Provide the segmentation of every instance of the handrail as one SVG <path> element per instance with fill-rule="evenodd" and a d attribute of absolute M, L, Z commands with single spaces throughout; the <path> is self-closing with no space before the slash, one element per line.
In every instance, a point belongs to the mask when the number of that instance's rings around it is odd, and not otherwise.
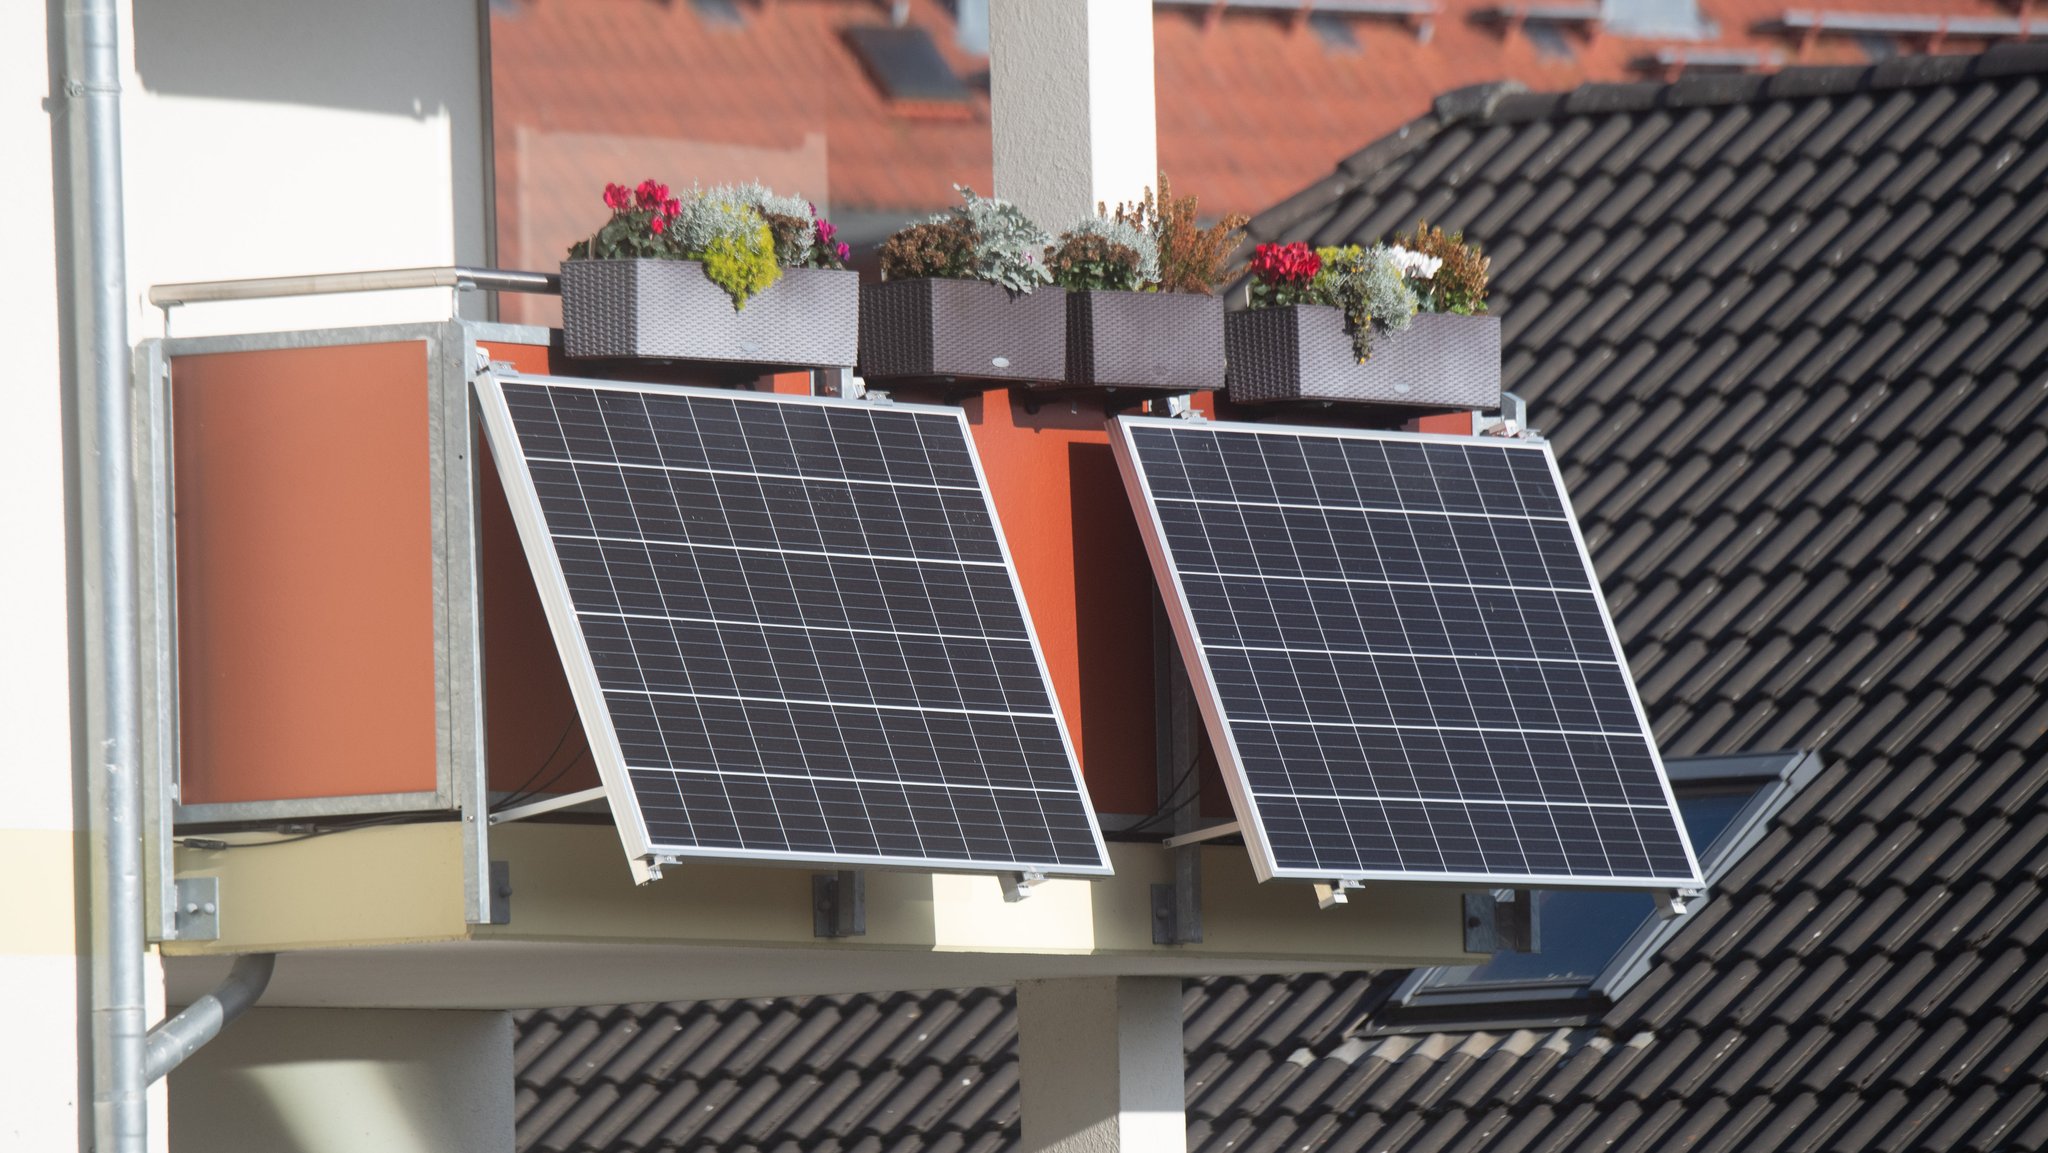
<path fill-rule="evenodd" d="M 1916 35 L 1926 34 L 1989 39 L 2025 36 L 2032 31 L 2029 18 L 1954 16 L 1932 13 L 1867 12 L 1832 10 L 1815 11 L 1792 9 L 1784 12 L 1779 22 L 1786 30 L 1839 35 L 1875 34 Z"/>
<path fill-rule="evenodd" d="M 195 303 L 410 289 L 442 288 L 546 294 L 559 294 L 560 276 L 550 273 L 455 266 L 437 266 L 293 276 L 175 283 L 152 286 L 147 297 L 152 306 L 163 308 Z"/>

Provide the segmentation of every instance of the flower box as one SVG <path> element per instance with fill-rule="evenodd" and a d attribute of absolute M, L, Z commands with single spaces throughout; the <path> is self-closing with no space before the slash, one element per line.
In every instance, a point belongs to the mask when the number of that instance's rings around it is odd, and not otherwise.
<path fill-rule="evenodd" d="M 1182 392 L 1221 389 L 1225 383 L 1225 349 L 1222 299 L 1212 296 L 1182 293 L 1111 291 L 1076 291 L 1067 293 L 1066 385 L 1073 386 Z"/>
<path fill-rule="evenodd" d="M 924 278 L 882 282 L 861 286 L 859 325 L 859 371 L 864 378 L 960 379 L 1021 382 L 1062 381 L 1065 375 L 1067 315 L 1064 291 L 1048 286 L 1017 295 L 997 284 L 976 280 Z"/>
<path fill-rule="evenodd" d="M 855 361 L 859 304 L 858 274 L 854 271 L 797 267 L 784 268 L 775 282 L 735 310 L 732 296 L 707 277 L 700 262 L 663 259 L 594 259 L 565 261 L 562 266 L 563 341 L 567 356 L 583 358 L 651 358 L 796 367 L 850 367 Z"/>
<path fill-rule="evenodd" d="M 1293 305 L 1232 312 L 1225 317 L 1229 399 L 1240 404 L 1311 400 L 1436 409 L 1489 409 L 1499 407 L 1501 392 L 1500 324 L 1496 316 L 1419 313 L 1406 331 L 1376 335 L 1369 360 L 1357 361 L 1339 309 L 1322 305 Z"/>

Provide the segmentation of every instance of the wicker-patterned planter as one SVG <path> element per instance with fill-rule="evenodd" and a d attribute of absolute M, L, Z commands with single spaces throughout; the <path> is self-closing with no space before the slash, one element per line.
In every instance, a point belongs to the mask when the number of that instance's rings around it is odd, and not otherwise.
<path fill-rule="evenodd" d="M 1416 316 L 1407 331 L 1376 335 L 1370 359 L 1356 362 L 1340 310 L 1319 304 L 1231 312 L 1226 319 L 1229 400 L 1244 403 L 1316 400 L 1440 409 L 1497 408 L 1501 397 L 1500 327 L 1498 317 L 1424 313 Z"/>
<path fill-rule="evenodd" d="M 570 357 L 651 358 L 798 367 L 850 366 L 855 362 L 859 300 L 858 273 L 849 271 L 786 267 L 776 282 L 735 310 L 730 295 L 707 278 L 699 262 L 666 260 L 571 260 L 561 265 L 564 349 Z"/>
<path fill-rule="evenodd" d="M 859 329 L 859 371 L 864 378 L 960 379 L 1023 382 L 1064 380 L 1067 315 L 1063 289 L 1047 286 L 1017 295 L 996 284 L 972 280 L 914 279 L 864 285 L 861 290 Z"/>
<path fill-rule="evenodd" d="M 1065 384 L 1074 386 L 1183 392 L 1220 389 L 1225 385 L 1225 354 L 1222 299 L 1203 295 L 1114 291 L 1080 291 L 1067 294 L 1067 342 Z"/>

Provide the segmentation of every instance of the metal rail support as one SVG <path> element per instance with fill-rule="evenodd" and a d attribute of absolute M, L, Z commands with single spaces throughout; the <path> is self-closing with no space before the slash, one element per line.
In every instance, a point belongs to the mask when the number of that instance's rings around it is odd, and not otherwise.
<path fill-rule="evenodd" d="M 1193 691 L 1162 601 L 1155 596 L 1153 612 L 1155 699 L 1155 740 L 1159 806 L 1171 815 L 1170 828 L 1174 836 L 1167 841 L 1173 858 L 1173 881 L 1151 886 L 1154 944 L 1185 944 L 1202 942 L 1200 846 L 1191 842 L 1235 830 L 1236 826 L 1192 836 L 1200 816 L 1199 746 Z"/>
<path fill-rule="evenodd" d="M 864 874 L 857 870 L 841 870 L 831 873 L 818 873 L 812 875 L 813 929 L 815 937 L 833 939 L 865 935 L 865 897 Z"/>

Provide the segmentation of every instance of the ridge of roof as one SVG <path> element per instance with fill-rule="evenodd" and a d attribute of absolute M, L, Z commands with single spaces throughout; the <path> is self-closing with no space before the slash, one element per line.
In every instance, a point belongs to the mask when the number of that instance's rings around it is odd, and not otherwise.
<path fill-rule="evenodd" d="M 1712 73 L 1683 77 L 1671 82 L 1590 83 L 1558 93 L 1507 92 L 1484 102 L 1468 96 L 1471 88 L 1440 97 L 1430 114 L 1441 124 L 1463 119 L 1490 124 L 1522 123 L 1562 115 L 1645 111 L 1661 107 L 1697 107 L 1926 87 L 2013 75 L 2048 72 L 2048 43 L 2022 42 L 1997 45 L 1977 54 L 1903 56 L 1867 66 L 1794 66 L 1771 73 Z M 1513 89 L 1515 85 L 1492 85 L 1479 89 Z"/>
<path fill-rule="evenodd" d="M 1944 85 L 2016 75 L 2048 73 L 2048 41 L 1999 44 L 1977 54 L 1904 56 L 1868 66 L 1795 66 L 1772 73 L 1702 74 L 1669 82 L 1592 83 L 1561 91 L 1535 92 L 1512 80 L 1463 87 L 1438 96 L 1428 112 L 1343 159 L 1331 174 L 1254 217 L 1248 231 L 1253 239 L 1272 239 L 1369 183 L 1374 175 L 1454 125 L 1514 125 L 1570 116 L 1632 113 L 1662 108 L 1697 108 Z"/>

